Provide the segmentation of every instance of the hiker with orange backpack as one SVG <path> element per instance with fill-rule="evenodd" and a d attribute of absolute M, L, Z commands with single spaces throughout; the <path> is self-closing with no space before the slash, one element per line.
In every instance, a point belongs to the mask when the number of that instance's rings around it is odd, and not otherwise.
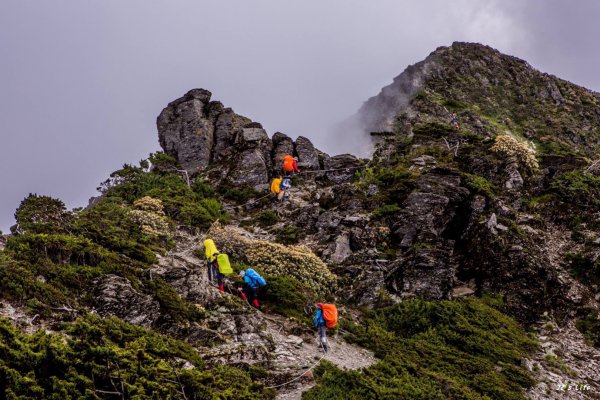
<path fill-rule="evenodd" d="M 299 158 L 293 156 L 289 154 L 286 154 L 283 158 L 282 168 L 283 172 L 287 175 L 288 174 L 297 173 L 299 172 L 298 163 L 297 165 L 298 159 Z"/>
<path fill-rule="evenodd" d="M 331 304 L 317 303 L 315 316 L 313 322 L 314 327 L 318 329 L 320 344 L 322 348 L 324 353 L 328 353 L 329 347 L 326 332 L 327 328 L 333 328 L 337 325 L 338 315 L 337 309 L 335 305 Z"/>

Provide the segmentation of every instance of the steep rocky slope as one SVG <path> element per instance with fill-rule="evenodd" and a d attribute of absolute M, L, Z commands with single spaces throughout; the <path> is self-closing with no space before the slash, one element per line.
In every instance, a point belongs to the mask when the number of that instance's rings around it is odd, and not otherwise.
<path fill-rule="evenodd" d="M 60 200 L 30 194 L 18 208 L 12 235 L 0 240 L 1 337 L 0 390 L 7 398 L 142 398 L 303 399 L 382 398 L 442 399 L 597 398 L 600 394 L 600 323 L 598 319 L 600 272 L 600 181 L 594 161 L 599 144 L 600 98 L 597 94 L 535 70 L 526 63 L 482 45 L 459 43 L 437 49 L 425 60 L 408 68 L 377 96 L 368 100 L 357 114 L 377 145 L 371 160 L 348 155 L 328 156 L 301 136 L 295 140 L 279 132 L 270 137 L 261 125 L 212 100 L 208 90 L 195 89 L 167 105 L 157 119 L 159 142 L 165 153 L 155 153 L 137 166 L 125 165 L 100 186 L 101 195 L 84 210 L 67 211 Z M 235 271 L 250 266 L 265 275 L 270 287 L 261 312 L 239 299 L 233 277 L 224 294 L 209 284 L 202 263 L 202 241 L 209 236 L 232 258 Z M 337 301 L 341 312 L 340 329 L 335 332 L 331 354 L 322 357 L 310 325 L 311 305 L 318 301 Z M 289 202 L 278 204 L 268 194 L 269 181 L 279 173 L 280 157 L 288 152 L 299 157 L 301 173 L 294 176 Z M 451 112 L 457 112 L 461 125 L 458 129 L 449 124 Z"/>

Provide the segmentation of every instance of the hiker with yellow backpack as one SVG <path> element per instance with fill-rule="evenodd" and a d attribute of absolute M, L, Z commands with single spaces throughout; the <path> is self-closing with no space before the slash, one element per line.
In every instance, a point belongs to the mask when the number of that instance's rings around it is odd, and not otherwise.
<path fill-rule="evenodd" d="M 209 283 L 217 285 L 220 291 L 224 293 L 224 277 L 233 273 L 233 270 L 230 264 L 227 254 L 219 253 L 215 243 L 212 239 L 206 239 L 203 244 L 204 244 L 207 266 L 207 271 Z"/>
<path fill-rule="evenodd" d="M 318 329 L 320 344 L 322 348 L 324 353 L 328 353 L 329 347 L 326 332 L 327 328 L 334 328 L 337 324 L 338 318 L 338 314 L 337 307 L 333 304 L 317 303 L 315 316 L 313 322 L 314 327 Z"/>

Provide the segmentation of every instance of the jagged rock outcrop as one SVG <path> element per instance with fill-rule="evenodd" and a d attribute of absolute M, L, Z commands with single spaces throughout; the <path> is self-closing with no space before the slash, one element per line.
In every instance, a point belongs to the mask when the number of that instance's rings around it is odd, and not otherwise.
<path fill-rule="evenodd" d="M 172 102 L 162 111 L 157 120 L 160 145 L 166 153 L 174 156 L 180 165 L 190 174 L 204 172 L 213 183 L 264 189 L 274 175 L 281 172 L 281 159 L 286 153 L 298 156 L 300 168 L 308 170 L 320 170 L 320 153 L 307 137 L 299 137 L 296 142 L 283 133 L 277 132 L 271 139 L 260 124 L 237 114 L 231 108 L 224 108 L 220 102 L 211 101 L 211 93 L 203 89 L 194 89 L 179 99 Z"/>

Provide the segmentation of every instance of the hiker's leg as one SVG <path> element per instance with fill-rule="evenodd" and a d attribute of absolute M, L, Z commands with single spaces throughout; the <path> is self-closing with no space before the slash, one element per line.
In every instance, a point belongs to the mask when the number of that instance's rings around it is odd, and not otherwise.
<path fill-rule="evenodd" d="M 319 328 L 319 334 L 321 345 L 323 349 L 324 353 L 328 351 L 328 343 L 326 335 L 326 326 L 324 325 L 320 325 Z"/>
<path fill-rule="evenodd" d="M 217 283 L 220 291 L 223 292 L 224 292 L 224 276 L 219 272 L 217 272 Z"/>
<path fill-rule="evenodd" d="M 215 260 L 212 264 L 212 281 L 211 283 L 215 284 L 218 280 L 219 273 L 217 263 Z"/>
<path fill-rule="evenodd" d="M 207 275 L 209 283 L 211 283 L 213 278 L 212 277 L 213 268 L 212 267 L 212 262 L 208 261 L 207 262 Z"/>

